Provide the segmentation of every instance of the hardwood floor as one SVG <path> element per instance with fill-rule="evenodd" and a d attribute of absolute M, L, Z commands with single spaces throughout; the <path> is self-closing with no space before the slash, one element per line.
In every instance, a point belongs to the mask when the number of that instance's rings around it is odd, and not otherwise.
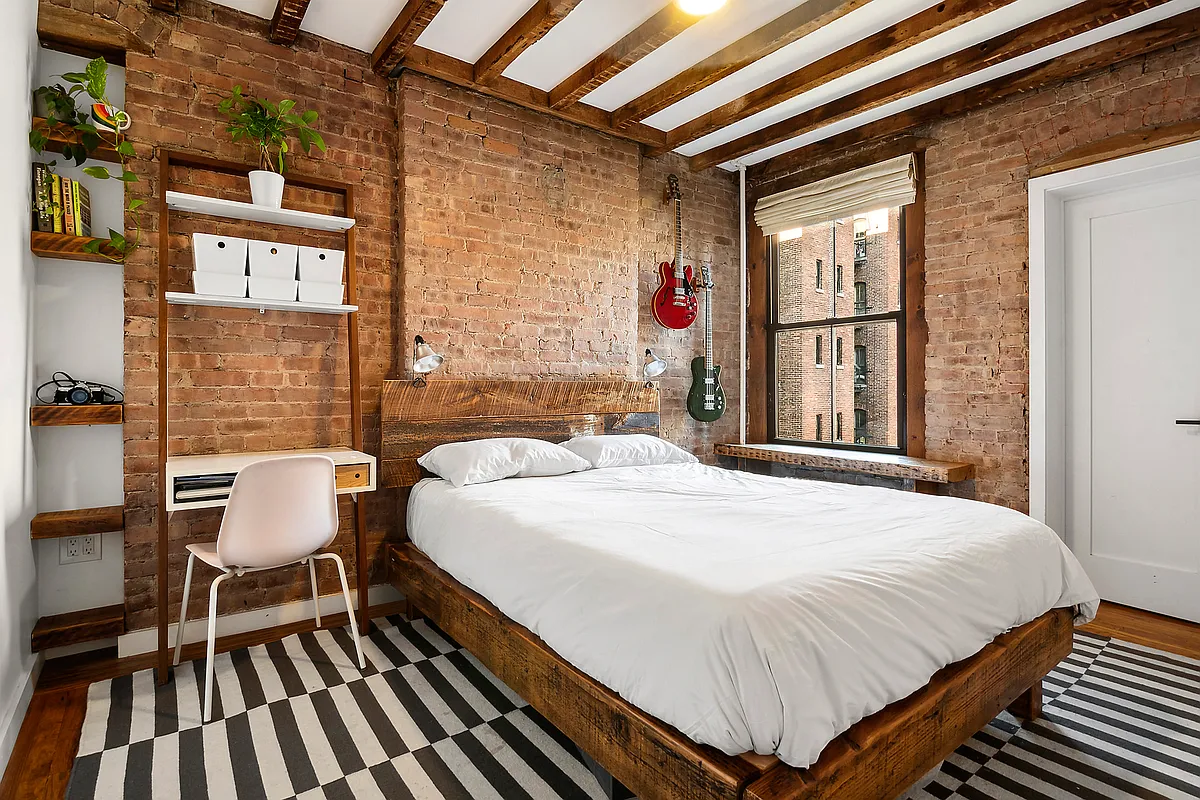
<path fill-rule="evenodd" d="M 114 649 L 51 660 L 44 667 L 0 786 L 0 800 L 59 800 L 64 797 L 80 736 L 86 708 L 87 687 L 90 683 L 152 667 L 154 663 L 153 654 L 118 659 Z M 1096 620 L 1083 628 L 1094 634 L 1113 637 L 1200 660 L 1200 625 L 1110 603 L 1103 603 Z M 313 628 L 310 621 L 267 630 L 220 638 L 217 645 L 219 652 L 262 643 Z M 184 647 L 184 659 L 202 658 L 204 645 L 201 641 Z M 323 620 L 327 627 L 347 624 L 345 614 L 329 616 Z M 399 613 L 403 604 L 377 608 L 379 615 Z"/>
<path fill-rule="evenodd" d="M 1095 620 L 1082 629 L 1095 634 L 1111 637 L 1200 660 L 1200 625 L 1170 617 L 1103 601 Z"/>

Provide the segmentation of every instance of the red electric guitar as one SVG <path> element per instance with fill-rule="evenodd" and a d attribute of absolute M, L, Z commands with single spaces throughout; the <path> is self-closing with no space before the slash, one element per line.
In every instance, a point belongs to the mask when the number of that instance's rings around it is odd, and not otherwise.
<path fill-rule="evenodd" d="M 663 262 L 660 266 L 660 285 L 652 299 L 652 313 L 656 321 L 664 327 L 672 329 L 686 329 L 697 319 L 698 305 L 693 286 L 693 269 L 682 264 L 681 196 L 677 176 L 673 174 L 668 177 L 667 198 L 675 202 L 675 255 L 673 263 Z"/>

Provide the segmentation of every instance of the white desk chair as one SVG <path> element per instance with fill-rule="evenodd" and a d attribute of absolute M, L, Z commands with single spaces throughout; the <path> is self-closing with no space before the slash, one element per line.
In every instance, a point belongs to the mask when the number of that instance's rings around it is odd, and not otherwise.
<path fill-rule="evenodd" d="M 213 581 L 210 589 L 203 721 L 210 721 L 211 714 L 218 585 L 229 577 L 301 563 L 308 563 L 317 627 L 321 627 L 315 560 L 330 559 L 337 565 L 360 667 L 366 668 L 343 562 L 336 553 L 318 553 L 335 539 L 338 527 L 334 461 L 323 455 L 305 455 L 264 460 L 247 465 L 235 476 L 216 542 L 187 545 L 189 553 L 173 664 L 179 664 L 194 562 L 198 559 L 222 571 Z"/>

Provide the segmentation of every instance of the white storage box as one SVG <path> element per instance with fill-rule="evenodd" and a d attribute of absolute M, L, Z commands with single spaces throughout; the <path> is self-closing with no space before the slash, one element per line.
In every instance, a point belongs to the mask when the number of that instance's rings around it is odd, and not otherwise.
<path fill-rule="evenodd" d="M 236 275 L 246 275 L 246 267 L 248 240 L 243 238 L 222 236 L 195 232 L 192 236 L 192 248 L 194 267 L 196 271 L 208 273 L 218 273 Z"/>
<path fill-rule="evenodd" d="M 271 300 L 296 301 L 298 281 L 293 279 L 279 278 L 274 278 L 251 275 L 249 279 L 249 296 L 256 299 Z"/>
<path fill-rule="evenodd" d="M 196 293 L 202 295 L 244 298 L 247 292 L 247 276 L 214 272 L 207 272 L 198 270 L 193 272 L 193 286 Z"/>
<path fill-rule="evenodd" d="M 333 284 L 342 282 L 342 271 L 344 260 L 344 251 L 301 246 L 299 250 L 299 277 L 302 282 L 306 281 Z"/>
<path fill-rule="evenodd" d="M 266 278 L 295 279 L 297 266 L 297 246 L 249 239 L 248 245 L 250 268 L 250 275 Z"/>
<path fill-rule="evenodd" d="M 344 284 L 340 283 L 321 282 L 302 280 L 299 283 L 299 298 L 301 302 L 318 303 L 337 305 L 344 302 Z"/>

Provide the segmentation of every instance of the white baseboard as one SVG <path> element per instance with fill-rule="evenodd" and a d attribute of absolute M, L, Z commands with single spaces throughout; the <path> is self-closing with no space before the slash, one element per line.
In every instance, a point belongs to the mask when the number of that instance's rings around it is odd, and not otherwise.
<path fill-rule="evenodd" d="M 35 657 L 33 665 L 25 677 L 24 683 L 19 691 L 11 708 L 5 710 L 3 721 L 0 725 L 0 775 L 5 770 L 30 703 L 44 660 L 40 653 Z"/>
<path fill-rule="evenodd" d="M 311 619 L 313 615 L 312 600 L 305 600 L 255 610 L 219 616 L 217 620 L 217 637 L 249 632 Z M 157 628 L 144 628 L 124 634 L 117 638 L 118 656 L 123 657 L 153 652 L 157 649 Z M 378 585 L 369 588 L 369 600 L 372 606 L 403 600 L 403 595 L 390 585 Z M 207 637 L 207 616 L 187 620 L 184 643 L 205 641 Z M 320 597 L 320 610 L 323 616 L 346 612 L 345 603 L 341 592 Z M 173 647 L 175 640 L 177 624 L 170 624 L 168 632 L 168 640 Z M 352 593 L 353 598 L 357 608 L 357 593 Z"/>

